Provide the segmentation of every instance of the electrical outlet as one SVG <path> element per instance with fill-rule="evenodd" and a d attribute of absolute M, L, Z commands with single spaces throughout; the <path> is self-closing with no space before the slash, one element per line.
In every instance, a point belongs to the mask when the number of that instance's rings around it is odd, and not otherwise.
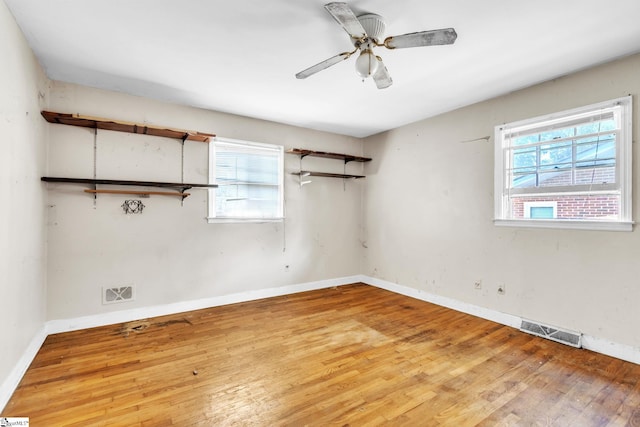
<path fill-rule="evenodd" d="M 498 286 L 497 293 L 500 295 L 505 295 L 506 293 L 506 286 L 505 284 L 501 284 Z"/>
<path fill-rule="evenodd" d="M 474 283 L 474 289 L 478 290 L 482 288 L 482 281 L 480 280 L 476 280 Z"/>

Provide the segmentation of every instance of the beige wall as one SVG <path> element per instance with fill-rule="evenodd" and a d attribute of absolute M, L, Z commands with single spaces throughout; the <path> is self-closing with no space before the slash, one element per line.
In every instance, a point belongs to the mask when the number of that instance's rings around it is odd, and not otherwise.
<path fill-rule="evenodd" d="M 207 191 L 193 189 L 182 207 L 179 199 L 157 196 L 142 200 L 146 207 L 141 215 L 125 215 L 120 206 L 124 200 L 135 196 L 99 195 L 94 206 L 93 197 L 82 192 L 84 186 L 49 184 L 48 271 L 48 319 L 62 319 L 213 297 L 351 276 L 361 272 L 361 239 L 362 180 L 343 183 L 341 179 L 315 178 L 312 183 L 300 188 L 297 177 L 290 174 L 300 168 L 298 156 L 285 155 L 285 222 L 258 224 L 207 224 L 206 219 Z M 224 137 L 283 145 L 287 149 L 295 147 L 360 154 L 363 142 L 358 139 L 177 105 L 55 81 L 51 87 L 51 107 L 52 111 L 76 113 L 209 132 Z M 175 140 L 99 130 L 97 137 L 96 177 L 108 179 L 179 181 L 181 177 L 181 143 Z M 50 176 L 93 177 L 93 130 L 60 125 L 49 125 Z M 207 144 L 187 141 L 185 145 L 185 182 L 207 183 Z M 101 287 L 117 287 L 134 283 L 137 295 L 134 302 L 102 306 Z M 342 173 L 343 163 L 335 160 L 304 158 L 302 167 Z M 350 172 L 362 173 L 362 165 L 349 164 Z"/>
<path fill-rule="evenodd" d="M 637 141 L 640 86 L 640 54 L 611 63 L 371 137 L 365 142 L 365 153 L 375 159 L 366 169 L 367 183 L 365 194 L 365 231 L 364 274 L 489 309 L 579 331 L 594 337 L 638 348 L 640 344 L 638 303 L 640 299 L 640 234 L 636 232 L 613 232 L 495 227 L 493 223 L 493 130 L 496 125 L 632 94 L 634 98 L 634 141 Z M 634 216 L 636 220 L 640 205 L 639 165 L 634 143 Z M 497 295 L 498 285 L 506 285 L 506 295 Z M 482 290 L 473 289 L 475 280 L 482 280 Z M 489 141 L 478 139 L 491 135 Z"/>
<path fill-rule="evenodd" d="M 41 174 L 45 171 L 46 149 L 46 127 L 40 118 L 39 109 L 45 105 L 48 95 L 47 80 L 32 53 L 4 2 L 0 1 L 0 57 L 2 61 L 0 68 L 0 295 L 2 310 L 0 328 L 0 408 L 2 407 L 6 389 L 13 385 L 7 383 L 18 379 L 14 368 L 32 341 L 44 327 L 46 290 L 46 253 L 45 236 L 46 192 L 40 181 Z"/>

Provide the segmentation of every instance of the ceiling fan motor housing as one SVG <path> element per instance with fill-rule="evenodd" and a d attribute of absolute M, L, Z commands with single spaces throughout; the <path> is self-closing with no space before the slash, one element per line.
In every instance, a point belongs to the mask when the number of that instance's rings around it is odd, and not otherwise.
<path fill-rule="evenodd" d="M 380 15 L 369 13 L 358 16 L 357 18 L 366 32 L 367 36 L 377 42 L 382 39 L 385 32 L 385 24 L 384 20 Z"/>

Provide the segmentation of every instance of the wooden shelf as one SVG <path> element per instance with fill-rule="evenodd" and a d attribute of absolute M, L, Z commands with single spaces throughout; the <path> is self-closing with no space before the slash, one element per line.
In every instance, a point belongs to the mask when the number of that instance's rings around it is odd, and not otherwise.
<path fill-rule="evenodd" d="M 178 139 L 184 141 L 188 140 L 208 143 L 215 134 L 204 133 L 200 132 L 180 129 L 159 127 L 147 124 L 143 124 L 81 115 L 42 111 L 41 114 L 48 122 L 81 127 L 107 130 L 164 137 Z"/>
<path fill-rule="evenodd" d="M 42 115 L 48 122 L 94 129 L 99 129 L 177 139 L 183 141 L 183 157 L 184 155 L 184 141 L 194 141 L 207 143 L 216 135 L 202 132 L 171 128 L 167 128 L 144 124 L 73 114 L 61 113 L 46 111 L 41 111 Z M 117 194 L 147 196 L 151 195 L 172 196 L 181 197 L 183 201 L 190 193 L 184 192 L 191 188 L 216 188 L 218 185 L 210 184 L 176 183 L 168 182 L 122 180 L 97 179 L 53 177 L 41 177 L 42 181 L 54 183 L 79 184 L 90 184 L 94 188 L 83 190 L 94 195 L 94 204 L 96 194 Z M 108 190 L 98 189 L 97 185 L 156 187 L 165 188 L 174 191 L 123 190 L 117 189 Z"/>
<path fill-rule="evenodd" d="M 149 191 L 140 191 L 118 190 L 112 190 L 98 189 L 94 190 L 90 189 L 85 189 L 84 192 L 92 194 L 110 194 L 127 195 L 148 196 L 152 195 L 169 196 L 173 196 L 185 198 L 192 194 L 184 192 L 171 192 Z"/>
<path fill-rule="evenodd" d="M 173 189 L 180 192 L 181 196 L 185 190 L 192 188 L 217 188 L 217 185 L 213 184 L 176 183 L 168 182 L 141 181 L 123 180 L 94 179 L 76 178 L 51 177 L 41 177 L 42 181 L 54 183 L 80 184 L 103 185 L 129 186 L 148 187 L 156 187 Z M 145 192 L 133 192 L 136 194 L 144 194 Z M 126 195 L 130 193 L 122 193 Z M 146 192 L 151 194 L 153 192 Z"/>
<path fill-rule="evenodd" d="M 302 159 L 307 156 L 326 158 L 339 160 L 343 160 L 345 163 L 353 161 L 360 162 L 367 162 L 373 159 L 369 158 L 357 156 L 346 154 L 327 152 L 318 151 L 302 149 L 294 148 L 286 151 L 290 154 L 300 155 Z"/>
<path fill-rule="evenodd" d="M 357 179 L 361 178 L 365 178 L 365 176 L 361 175 L 342 174 L 334 173 L 319 172 L 309 171 L 302 171 L 298 172 L 292 172 L 293 175 L 304 177 L 310 176 L 311 177 L 315 176 L 316 177 L 344 178 L 345 179 L 352 178 Z"/>
<path fill-rule="evenodd" d="M 301 160 L 307 156 L 325 158 L 344 161 L 346 172 L 346 164 L 351 161 L 360 162 L 367 162 L 373 160 L 370 158 L 339 153 L 327 152 L 302 149 L 296 148 L 292 148 L 286 152 L 289 154 L 299 155 Z M 365 178 L 365 175 L 358 175 L 321 172 L 300 170 L 302 171 L 291 173 L 300 177 L 300 185 L 302 186 L 311 182 L 309 181 L 303 181 L 303 177 L 324 177 L 350 179 L 356 179 Z"/>

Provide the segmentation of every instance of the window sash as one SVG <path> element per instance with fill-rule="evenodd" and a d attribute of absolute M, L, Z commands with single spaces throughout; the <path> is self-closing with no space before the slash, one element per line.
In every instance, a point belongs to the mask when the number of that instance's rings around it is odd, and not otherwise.
<path fill-rule="evenodd" d="M 588 190 L 619 188 L 620 175 L 618 165 L 620 139 L 621 135 L 619 129 L 600 132 L 523 145 L 514 146 L 511 138 L 504 139 L 502 161 L 504 172 L 503 186 L 505 190 L 517 193 L 523 193 L 545 191 L 539 189 L 553 187 L 559 192 L 568 191 L 565 187 Z M 592 179 L 596 177 L 595 170 L 614 167 L 613 182 L 592 182 L 585 184 L 577 181 L 578 171 L 586 172 L 592 171 Z M 571 183 L 567 185 L 543 185 L 544 180 L 539 179 L 546 176 L 547 180 L 562 173 L 568 173 Z M 546 162 L 541 158 L 544 154 L 551 155 L 554 150 L 570 151 L 570 156 L 563 157 L 555 161 Z M 534 185 L 521 186 L 513 185 L 516 178 L 530 175 L 535 181 Z M 515 166 L 516 162 L 514 158 L 519 155 L 529 155 L 533 160 L 533 164 L 529 165 Z M 580 158 L 580 154 L 585 154 L 587 146 L 596 149 L 596 153 L 585 158 Z M 602 152 L 608 154 L 600 158 L 597 151 L 603 145 Z M 613 150 L 615 154 L 613 157 L 609 154 L 611 141 L 613 144 Z M 573 121 L 576 126 L 580 124 Z M 580 149 L 585 150 L 579 153 Z"/>

